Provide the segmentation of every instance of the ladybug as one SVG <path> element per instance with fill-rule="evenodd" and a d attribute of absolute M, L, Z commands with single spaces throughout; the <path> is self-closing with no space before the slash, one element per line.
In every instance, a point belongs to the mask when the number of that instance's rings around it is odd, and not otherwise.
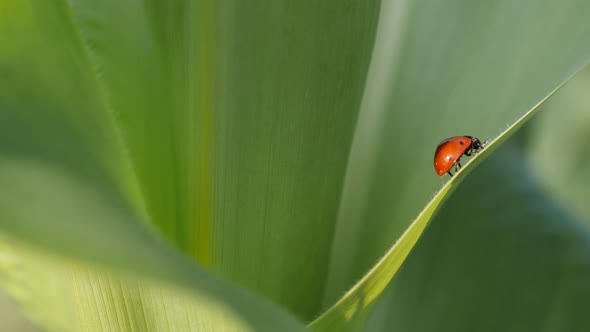
<path fill-rule="evenodd" d="M 441 176 L 447 173 L 452 177 L 451 168 L 455 165 L 455 173 L 461 168 L 460 159 L 463 155 L 470 156 L 483 148 L 486 142 L 483 143 L 477 138 L 470 136 L 455 136 L 446 139 L 439 143 L 434 156 L 434 168 L 438 175 Z"/>

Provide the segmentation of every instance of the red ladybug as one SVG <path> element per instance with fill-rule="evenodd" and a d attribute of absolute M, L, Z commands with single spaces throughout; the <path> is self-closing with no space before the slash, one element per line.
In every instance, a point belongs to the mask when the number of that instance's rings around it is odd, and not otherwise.
<path fill-rule="evenodd" d="M 434 157 L 434 168 L 438 175 L 441 176 L 447 173 L 452 177 L 451 169 L 454 165 L 456 172 L 461 166 L 460 159 L 463 155 L 470 156 L 474 153 L 482 149 L 484 145 L 479 139 L 471 136 L 454 136 L 441 141 L 437 148 Z"/>

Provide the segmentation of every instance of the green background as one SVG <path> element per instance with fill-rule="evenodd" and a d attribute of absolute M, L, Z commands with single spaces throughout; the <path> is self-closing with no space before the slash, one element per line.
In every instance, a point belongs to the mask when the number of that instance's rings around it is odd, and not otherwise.
<path fill-rule="evenodd" d="M 0 284 L 13 303 L 42 330 L 302 330 L 310 321 L 314 330 L 421 331 L 586 331 L 590 325 L 586 316 L 590 244 L 588 237 L 588 119 L 590 73 L 583 71 L 543 106 L 538 114 L 512 137 L 485 155 L 436 196 L 448 177 L 438 178 L 432 168 L 433 151 L 443 138 L 462 134 L 493 140 L 590 58 L 590 5 L 585 1 L 338 1 L 115 1 L 37 1 L 1 0 L 0 5 L 0 221 L 1 241 Z M 406 234 L 405 251 L 392 250 L 393 264 L 378 265 L 365 279 L 361 279 L 391 247 L 431 200 L 440 212 L 419 217 L 414 225 L 431 223 L 389 287 L 385 288 L 422 230 Z M 0 325 L 17 331 L 17 324 L 6 318 Z"/>

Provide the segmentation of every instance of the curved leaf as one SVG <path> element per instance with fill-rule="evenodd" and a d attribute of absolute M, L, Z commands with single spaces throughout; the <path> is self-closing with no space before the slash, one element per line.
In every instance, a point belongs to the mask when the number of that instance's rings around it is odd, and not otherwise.
<path fill-rule="evenodd" d="M 83 184 L 83 180 L 73 178 L 56 169 L 44 167 L 38 162 L 0 160 L 0 218 L 3 230 L 15 237 L 29 244 L 62 256 L 120 271 L 130 272 L 166 281 L 190 291 L 190 296 L 222 313 L 225 320 L 237 322 L 244 321 L 247 325 L 241 324 L 242 329 L 267 330 L 285 329 L 304 330 L 301 326 L 283 310 L 256 296 L 225 281 L 196 265 L 158 240 L 140 223 L 110 198 L 102 195 L 93 188 Z M 24 308 L 29 310 L 42 309 L 37 306 Z M 21 209 L 24 201 L 28 202 L 27 209 Z M 217 315 L 213 315 L 207 319 L 214 320 Z M 28 278 L 39 277 L 31 274 Z M 19 273 L 18 269 L 12 273 Z"/>
<path fill-rule="evenodd" d="M 422 234 L 426 227 L 442 204 L 463 180 L 473 167 L 489 156 L 499 145 L 511 136 L 533 116 L 545 102 L 564 86 L 573 76 L 588 65 L 586 65 L 578 69 L 540 101 L 522 117 L 497 138 L 492 141 L 480 152 L 468 162 L 464 166 L 451 180 L 447 182 L 412 223 L 404 233 L 379 262 L 334 305 L 326 312 L 310 324 L 311 328 L 317 331 L 336 331 L 356 326 L 366 318 L 367 307 L 372 304 L 385 289 L 397 272 Z"/>
<path fill-rule="evenodd" d="M 588 281 L 590 277 L 590 231 L 580 221 L 563 209 L 535 183 L 523 151 L 516 147 L 515 140 L 510 140 L 473 172 L 443 207 L 400 271 L 366 327 L 367 331 L 526 331 L 587 331 L 590 327 L 590 322 L 585 309 L 590 303 Z"/>
<path fill-rule="evenodd" d="M 88 53 L 78 30 L 74 29 L 70 9 L 65 2 L 15 1 L 2 1 L 0 35 L 0 116 L 0 229 L 10 237 L 37 248 L 82 262 L 99 265 L 109 270 L 124 271 L 155 278 L 188 290 L 190 295 L 203 303 L 211 302 L 216 311 L 245 329 L 264 330 L 305 330 L 289 313 L 259 297 L 224 280 L 196 264 L 164 243 L 148 228 L 142 198 L 120 134 L 113 125 L 115 121 L 108 95 L 97 76 L 101 71 L 93 65 L 92 53 Z M 59 319 L 37 312 L 33 314 L 37 322 Z M 43 310 L 41 305 L 24 307 L 30 311 Z M 18 268 L 5 273 L 22 273 Z M 64 325 L 48 325 L 58 329 Z M 30 274 L 29 281 L 37 276 Z M 35 290 L 31 281 L 30 290 Z"/>
<path fill-rule="evenodd" d="M 435 146 L 444 138 L 459 135 L 472 135 L 483 139 L 495 137 L 564 79 L 569 70 L 586 61 L 590 55 L 589 25 L 585 15 L 590 11 L 590 3 L 579 0 L 569 0 L 565 2 L 492 0 L 478 1 L 452 0 L 443 2 L 394 0 L 383 2 L 379 29 L 365 93 L 346 176 L 330 263 L 324 307 L 328 308 L 370 269 L 404 231 L 441 184 L 432 169 L 432 157 Z"/>
<path fill-rule="evenodd" d="M 140 183 L 152 221 L 170 241 L 203 264 L 289 308 L 300 317 L 309 320 L 318 312 L 322 297 L 340 190 L 371 51 L 379 1 L 254 1 L 247 4 L 242 1 L 95 1 L 79 0 L 74 2 L 73 11 L 79 30 L 99 69 Z"/>

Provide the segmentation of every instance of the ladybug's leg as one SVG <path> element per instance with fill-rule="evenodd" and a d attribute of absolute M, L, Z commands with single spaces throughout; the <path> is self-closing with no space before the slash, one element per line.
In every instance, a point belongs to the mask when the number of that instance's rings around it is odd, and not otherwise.
<path fill-rule="evenodd" d="M 453 177 L 453 175 L 450 170 L 446 173 L 450 175 L 450 177 Z"/>
<path fill-rule="evenodd" d="M 455 172 L 459 172 L 457 171 L 462 167 L 460 163 L 460 160 L 457 160 L 455 164 Z"/>

